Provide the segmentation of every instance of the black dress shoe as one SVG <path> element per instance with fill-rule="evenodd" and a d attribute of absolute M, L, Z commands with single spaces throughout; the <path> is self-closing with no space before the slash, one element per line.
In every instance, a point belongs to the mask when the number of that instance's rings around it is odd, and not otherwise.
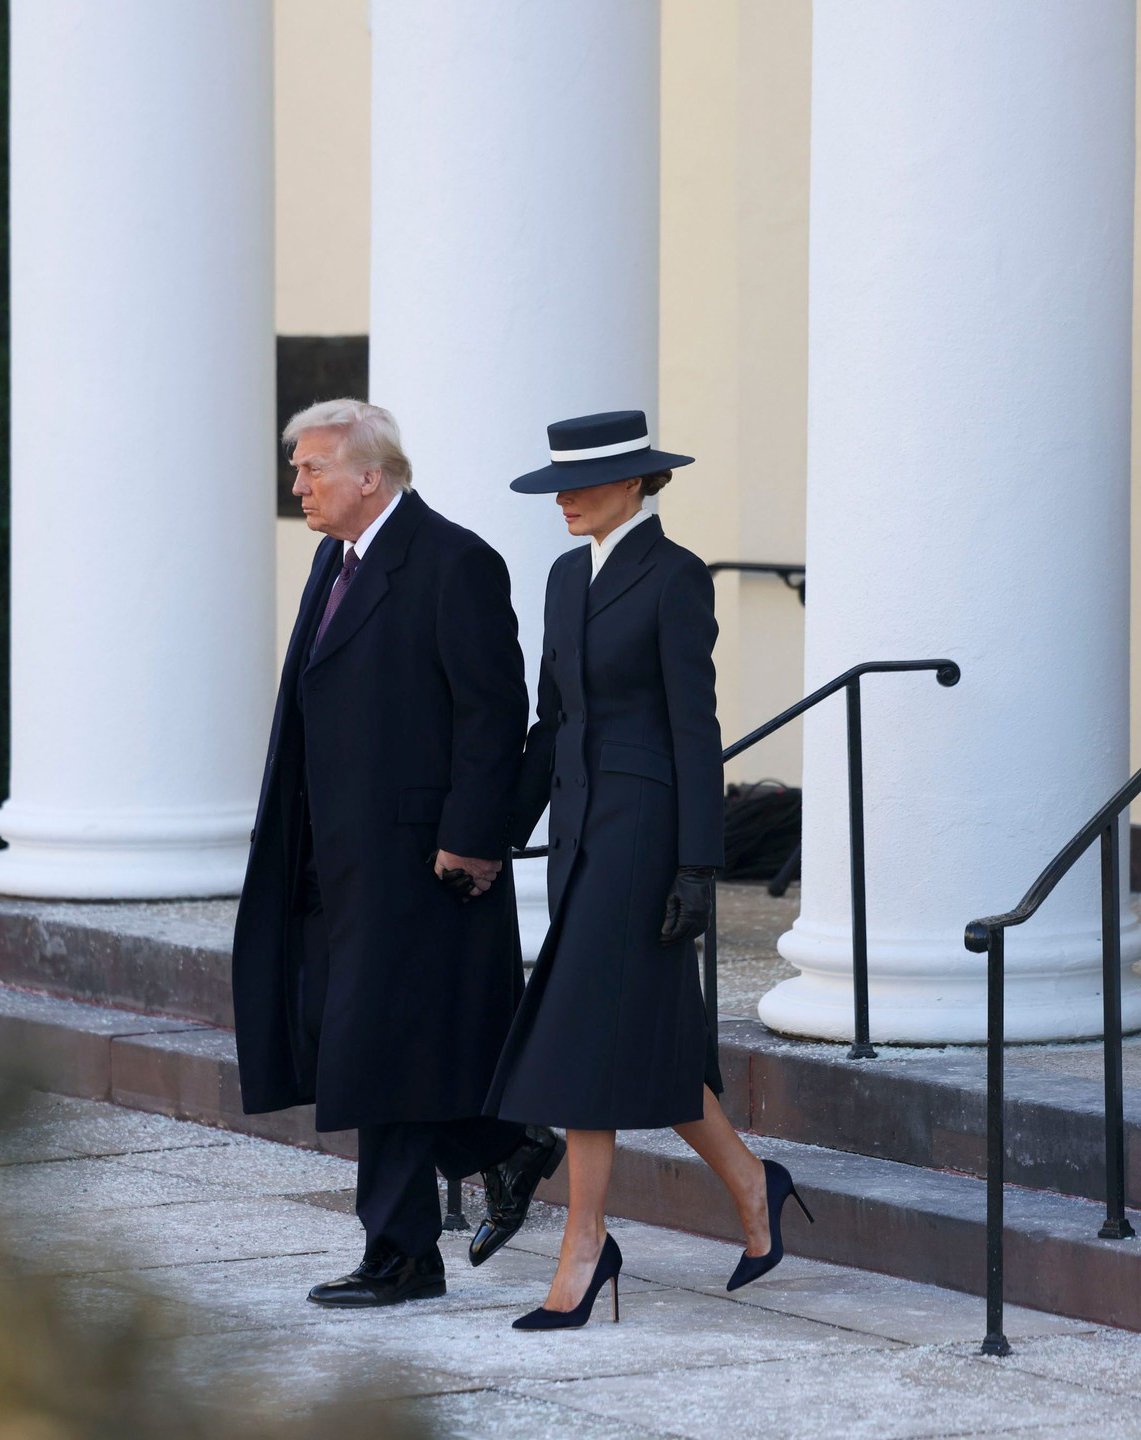
<path fill-rule="evenodd" d="M 531 1200 L 541 1179 L 553 1176 L 566 1152 L 566 1142 L 553 1131 L 544 1127 L 527 1126 L 523 1143 L 504 1162 L 483 1174 L 488 1206 L 487 1213 L 479 1225 L 469 1247 L 469 1258 L 473 1266 L 481 1264 L 512 1238 L 523 1225 Z"/>
<path fill-rule="evenodd" d="M 438 1246 L 418 1258 L 394 1253 L 373 1259 L 366 1257 L 351 1274 L 313 1287 L 307 1296 L 310 1301 L 331 1307 L 354 1308 L 393 1305 L 407 1300 L 440 1297 L 446 1293 L 444 1265 Z"/>

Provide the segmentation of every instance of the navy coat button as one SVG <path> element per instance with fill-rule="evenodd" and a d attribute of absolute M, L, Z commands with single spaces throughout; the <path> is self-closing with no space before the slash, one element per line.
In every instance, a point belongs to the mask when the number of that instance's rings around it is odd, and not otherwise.
<path fill-rule="evenodd" d="M 578 841 L 577 837 L 573 837 L 571 843 L 572 849 L 577 849 Z"/>
<path fill-rule="evenodd" d="M 580 787 L 585 787 L 587 783 L 587 777 L 584 775 L 580 775 L 578 778 L 578 783 Z"/>
<path fill-rule="evenodd" d="M 557 714 L 557 719 L 560 724 L 565 723 L 568 717 L 565 711 L 560 710 Z"/>
<path fill-rule="evenodd" d="M 552 784 L 552 788 L 561 788 L 561 777 L 557 775 L 553 777 Z"/>
<path fill-rule="evenodd" d="M 559 837 L 555 837 L 551 843 L 552 848 L 558 850 L 556 849 L 560 848 L 561 841 Z"/>
<path fill-rule="evenodd" d="M 549 652 L 548 657 L 551 662 L 555 661 L 557 657 L 557 653 L 556 648 L 552 647 Z"/>

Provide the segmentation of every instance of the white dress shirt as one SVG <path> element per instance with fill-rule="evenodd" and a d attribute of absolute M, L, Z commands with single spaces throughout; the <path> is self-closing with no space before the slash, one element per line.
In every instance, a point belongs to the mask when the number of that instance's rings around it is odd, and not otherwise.
<path fill-rule="evenodd" d="M 654 512 L 642 508 L 628 520 L 614 529 L 600 542 L 591 537 L 591 558 L 592 570 L 591 583 L 593 583 L 607 559 L 619 542 L 640 523 L 650 518 Z"/>
<path fill-rule="evenodd" d="M 351 541 L 343 541 L 343 553 L 346 557 L 350 548 L 354 549 L 359 560 L 363 560 L 364 554 L 381 527 L 395 511 L 401 499 L 403 491 L 397 490 L 396 495 L 385 508 L 362 533 L 355 542 Z"/>

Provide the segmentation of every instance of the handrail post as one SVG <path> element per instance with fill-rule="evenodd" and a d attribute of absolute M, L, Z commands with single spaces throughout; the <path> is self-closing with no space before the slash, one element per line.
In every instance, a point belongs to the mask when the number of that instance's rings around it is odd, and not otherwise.
<path fill-rule="evenodd" d="M 447 1179 L 447 1211 L 442 1223 L 442 1229 L 449 1231 L 460 1231 L 470 1229 L 469 1223 L 463 1213 L 462 1202 L 462 1186 L 459 1180 Z"/>
<path fill-rule="evenodd" d="M 703 996 L 707 1019 L 714 1046 L 718 1044 L 719 1032 L 717 973 L 718 958 L 717 941 L 717 888 L 715 877 L 711 885 L 711 903 L 709 921 L 703 939 Z"/>
<path fill-rule="evenodd" d="M 1103 1045 L 1105 1109 L 1106 1183 L 1106 1219 L 1098 1233 L 1100 1238 L 1119 1239 L 1132 1237 L 1136 1234 L 1125 1214 L 1124 1136 L 1122 1055 L 1120 912 L 1120 859 L 1117 818 L 1113 817 L 1101 831 L 1101 873 L 1104 1036 Z"/>
<path fill-rule="evenodd" d="M 854 1039 L 848 1058 L 875 1058 L 876 1053 L 870 1042 L 863 795 L 862 737 L 860 682 L 857 675 L 846 685 L 847 711 L 851 894 L 853 941 Z"/>
<path fill-rule="evenodd" d="M 1010 1346 L 1003 1330 L 1004 1124 L 1004 929 L 988 930 L 987 1117 L 986 1309 L 987 1313 L 987 1333 L 980 1348 L 985 1355 L 1003 1356 L 1010 1353 Z"/>

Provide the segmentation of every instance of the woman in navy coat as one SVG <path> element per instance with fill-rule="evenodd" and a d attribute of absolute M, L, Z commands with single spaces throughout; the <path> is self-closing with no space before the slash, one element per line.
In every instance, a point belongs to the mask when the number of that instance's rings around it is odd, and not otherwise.
<path fill-rule="evenodd" d="M 516 1328 L 549 1329 L 585 1323 L 600 1285 L 612 1279 L 616 1320 L 619 1249 L 605 1231 L 605 1203 L 617 1129 L 673 1127 L 722 1177 L 738 1206 L 747 1240 L 745 1261 L 770 1268 L 779 1258 L 779 1224 L 769 1234 L 769 1201 L 778 1216 L 787 1172 L 750 1154 L 720 1110 L 717 1056 L 703 1004 L 694 942 L 708 924 L 714 870 L 723 863 L 723 778 L 712 652 L 717 632 L 711 577 L 698 557 L 664 537 L 659 519 L 641 505 L 692 458 L 651 450 L 644 413 L 626 410 L 568 420 L 548 427 L 552 464 L 511 483 L 518 492 L 555 494 L 571 534 L 592 536 L 590 544 L 559 556 L 548 577 L 537 721 L 529 732 L 513 825 L 513 843 L 523 846 L 550 801 L 548 891 L 551 925 L 500 1060 L 486 1108 L 503 1118 L 567 1128 L 571 1205 L 557 1271 L 545 1306 L 516 1322 Z"/>

